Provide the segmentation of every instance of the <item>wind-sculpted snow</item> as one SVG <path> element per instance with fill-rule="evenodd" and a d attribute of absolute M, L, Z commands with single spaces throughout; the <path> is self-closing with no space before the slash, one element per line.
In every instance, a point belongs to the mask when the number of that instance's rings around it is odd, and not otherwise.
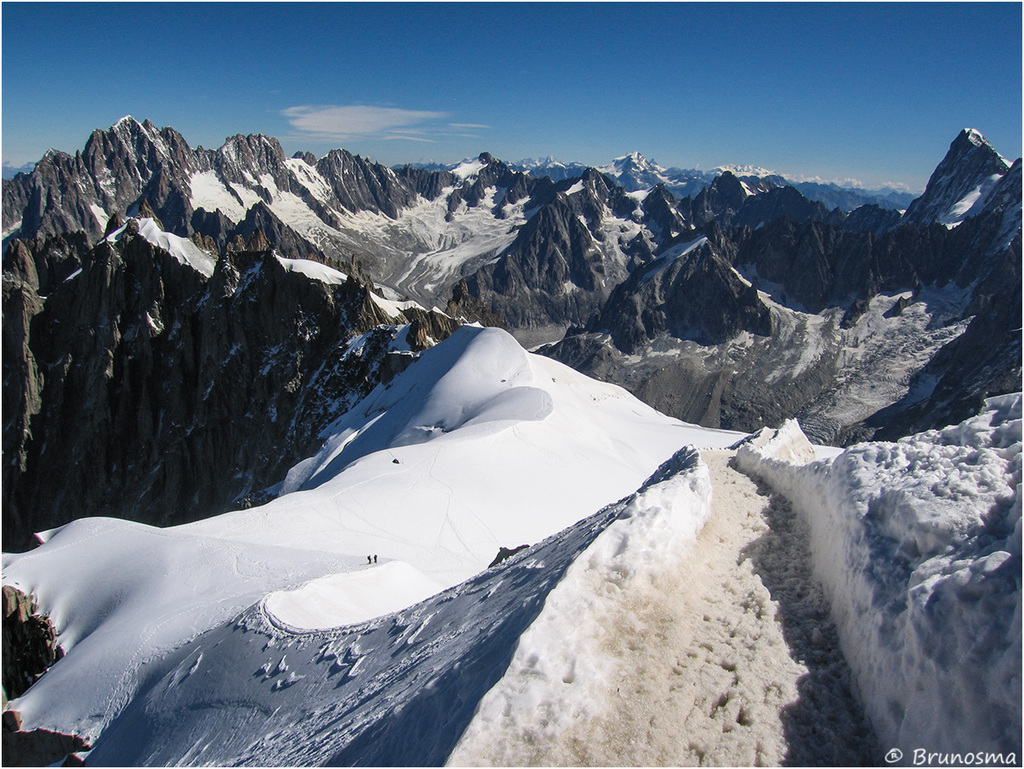
<path fill-rule="evenodd" d="M 502 548 L 537 543 L 632 492 L 680 446 L 727 447 L 740 436 L 726 432 L 696 428 L 657 413 L 617 387 L 593 381 L 551 360 L 525 352 L 505 331 L 466 326 L 431 350 L 324 432 L 325 450 L 292 471 L 289 490 L 266 505 L 165 529 L 108 518 L 83 518 L 46 535 L 47 542 L 26 554 L 4 554 L 4 581 L 34 595 L 44 613 L 51 615 L 67 654 L 16 705 L 26 725 L 97 738 L 139 698 L 192 679 L 198 688 L 209 690 L 185 709 L 231 710 L 208 734 L 241 732 L 246 717 L 264 724 L 277 705 L 257 701 L 248 711 L 229 703 L 253 703 L 249 685 L 289 693 L 303 677 L 316 677 L 292 662 L 302 656 L 289 651 L 281 674 L 254 675 L 273 653 L 262 649 L 268 637 L 292 638 L 253 606 L 264 600 L 281 624 L 314 628 L 367 619 L 376 639 L 398 637 L 405 620 L 372 620 L 435 592 L 471 580 L 468 586 L 435 600 L 442 605 L 469 590 L 472 593 L 447 620 L 450 636 L 464 631 L 468 645 L 477 634 L 490 632 L 510 647 L 500 652 L 480 650 L 485 680 L 495 659 L 510 656 L 515 637 L 529 623 L 528 615 L 503 616 L 528 598 L 477 608 L 480 590 L 502 592 L 494 584 L 472 581 Z M 353 735 L 388 709 L 358 678 L 347 707 L 358 709 Z M 533 574 L 546 586 L 553 578 L 541 561 L 520 561 L 513 586 Z M 246 743 L 251 763 L 301 763 L 298 753 L 273 756 Z M 122 764 L 144 759 L 119 739 L 103 761 Z M 425 679 L 384 671 L 426 703 L 435 701 L 419 690 Z M 175 761 L 224 763 L 237 757 L 218 752 L 179 757 Z M 236 658 L 248 667 L 250 654 L 262 655 L 238 680 L 246 684 L 233 694 L 235 668 L 226 661 Z M 228 638 L 263 638 L 252 648 L 228 650 Z M 352 633 L 337 631 L 335 648 L 343 661 Z M 436 613 L 423 609 L 402 611 L 409 623 Z M 175 744 L 191 743 L 188 731 L 158 738 Z M 333 664 L 326 656 L 307 663 L 323 673 Z M 310 637 L 302 634 L 288 643 L 309 651 Z M 323 691 L 332 691 L 345 678 L 330 674 Z M 205 661 L 188 677 L 197 648 Z M 172 760 L 154 746 L 151 761 Z M 455 668 L 444 674 L 456 677 L 471 675 Z M 437 711 L 459 709 L 447 701 Z M 131 719 L 143 718 L 143 710 L 132 710 Z M 225 661 L 206 666 L 217 654 Z"/>
<path fill-rule="evenodd" d="M 466 328 L 456 332 L 451 344 L 440 346 L 426 353 L 413 372 L 397 381 L 390 388 L 378 388 L 357 409 L 353 409 L 324 431 L 330 436 L 320 452 L 288 475 L 283 490 L 316 488 L 358 459 L 376 451 L 418 444 L 463 428 L 482 427 L 487 432 L 503 429 L 510 424 L 545 419 L 554 410 L 551 396 L 544 390 L 530 385 L 534 378 L 527 353 L 504 333 Z"/>
<path fill-rule="evenodd" d="M 737 456 L 744 470 L 764 477 L 776 490 L 788 497 L 810 524 L 815 572 L 829 594 L 844 650 L 884 749 L 902 751 L 904 764 L 914 760 L 915 751 L 968 754 L 983 751 L 1021 756 L 1021 395 L 989 399 L 985 412 L 959 425 L 905 438 L 896 443 L 867 443 L 852 447 L 829 463 L 794 464 L 774 455 L 771 444 L 762 449 L 747 443 Z"/>
<path fill-rule="evenodd" d="M 697 452 L 687 447 L 665 464 L 637 493 L 467 581 L 414 606 L 362 624 L 317 632 L 297 633 L 273 623 L 260 603 L 194 639 L 163 660 L 155 660 L 136 696 L 101 735 L 88 759 L 91 765 L 433 765 L 444 762 L 473 715 L 481 698 L 504 673 L 511 659 L 523 657 L 523 632 L 550 638 L 550 632 L 571 634 L 583 607 L 577 604 L 581 584 L 608 583 L 606 590 L 663 557 L 665 552 L 698 532 L 708 511 L 710 484 Z M 586 665 L 585 648 L 566 647 L 548 664 L 569 669 Z"/>
<path fill-rule="evenodd" d="M 38 599 L 58 631 L 58 641 L 68 654 L 16 703 L 27 724 L 37 720 L 53 730 L 94 738 L 161 666 L 165 655 L 187 640 L 226 621 L 271 591 L 299 584 L 321 575 L 352 567 L 354 559 L 328 552 L 214 540 L 189 533 L 187 527 L 163 529 L 118 519 L 83 518 L 52 532 L 46 544 L 25 555 L 4 554 L 4 584 L 15 584 Z"/>

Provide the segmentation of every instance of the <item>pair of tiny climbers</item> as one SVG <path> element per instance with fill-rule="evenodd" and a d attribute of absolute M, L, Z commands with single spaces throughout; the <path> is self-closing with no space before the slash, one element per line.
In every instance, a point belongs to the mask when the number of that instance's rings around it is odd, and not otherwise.
<path fill-rule="evenodd" d="M 376 554 L 372 556 L 372 557 L 368 555 L 367 557 L 368 565 L 376 564 L 377 562 L 377 556 Z"/>

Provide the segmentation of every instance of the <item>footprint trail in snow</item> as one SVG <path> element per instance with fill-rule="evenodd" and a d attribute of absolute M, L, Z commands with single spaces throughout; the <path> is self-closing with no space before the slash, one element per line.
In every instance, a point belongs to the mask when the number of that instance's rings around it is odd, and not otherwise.
<path fill-rule="evenodd" d="M 851 690 L 850 677 L 823 594 L 811 578 L 807 536 L 783 498 L 762 496 L 756 483 L 730 466 L 732 451 L 703 451 L 702 458 L 710 469 L 713 488 L 712 513 L 690 553 L 650 579 L 635 580 L 617 597 L 598 648 L 614 663 L 600 702 L 592 703 L 551 740 L 549 724 L 516 718 L 518 734 L 467 735 L 450 758 L 450 764 L 655 766 L 744 765 L 861 765 L 875 762 L 875 738 Z"/>

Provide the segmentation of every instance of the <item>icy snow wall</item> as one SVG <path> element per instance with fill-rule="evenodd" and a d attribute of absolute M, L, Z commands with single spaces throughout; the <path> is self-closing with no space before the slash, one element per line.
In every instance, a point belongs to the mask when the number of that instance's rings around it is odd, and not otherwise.
<path fill-rule="evenodd" d="M 959 425 L 908 437 L 896 443 L 866 443 L 849 448 L 831 462 L 794 463 L 787 455 L 799 441 L 796 422 L 785 425 L 774 439 L 745 444 L 737 452 L 741 469 L 765 479 L 776 491 L 788 497 L 810 526 L 815 574 L 828 592 L 842 645 L 875 728 L 896 763 L 912 763 L 916 750 L 942 754 L 991 752 L 1021 756 L 1021 396 L 1017 394 L 988 400 L 984 413 Z"/>

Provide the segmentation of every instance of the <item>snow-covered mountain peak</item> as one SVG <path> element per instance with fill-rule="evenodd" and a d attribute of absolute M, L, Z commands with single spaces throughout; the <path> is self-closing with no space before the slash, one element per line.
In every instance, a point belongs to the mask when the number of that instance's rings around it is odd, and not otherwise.
<path fill-rule="evenodd" d="M 778 176 L 777 172 L 762 167 L 750 165 L 721 165 L 712 169 L 712 173 L 721 174 L 728 172 L 738 177 L 751 176 L 760 178 L 770 176 Z"/>
<path fill-rule="evenodd" d="M 977 129 L 965 127 L 957 136 L 951 144 L 948 152 L 943 162 L 959 155 L 968 156 L 979 154 L 986 158 L 991 157 L 996 158 L 1007 168 L 1011 165 Z"/>
<path fill-rule="evenodd" d="M 147 119 L 141 122 L 130 115 L 126 115 L 104 133 L 115 135 L 128 146 L 133 145 L 140 136 L 152 143 L 160 150 L 165 150 L 158 127 Z"/>
<path fill-rule="evenodd" d="M 988 147 L 998 154 L 981 132 L 973 128 L 965 127 L 958 136 L 958 140 L 962 143 L 967 142 L 976 147 Z"/>
<path fill-rule="evenodd" d="M 57 158 L 70 157 L 67 153 L 55 148 L 50 147 L 43 155 L 40 161 L 40 165 L 46 161 L 52 161 Z"/>
<path fill-rule="evenodd" d="M 655 165 L 652 161 L 648 161 L 639 151 L 633 151 L 621 157 L 615 158 L 614 162 L 629 163 L 640 166 L 650 166 Z"/>
<path fill-rule="evenodd" d="M 633 151 L 625 155 L 614 158 L 612 162 L 597 169 L 601 172 L 615 174 L 631 171 L 661 173 L 665 170 L 652 161 L 650 161 L 637 151 Z"/>
<path fill-rule="evenodd" d="M 987 143 L 982 134 L 976 129 L 964 127 L 962 134 L 970 141 L 977 146 L 981 146 L 982 143 Z"/>
<path fill-rule="evenodd" d="M 136 234 L 144 238 L 152 244 L 166 250 L 180 262 L 190 266 L 207 277 L 212 276 L 216 262 L 216 258 L 198 247 L 191 240 L 163 231 L 153 218 L 144 217 L 137 220 L 131 219 L 124 225 L 107 236 L 106 240 L 113 243 L 121 241 L 127 233 Z"/>
<path fill-rule="evenodd" d="M 452 173 L 464 181 L 476 176 L 481 170 L 494 161 L 494 159 L 490 154 L 485 152 L 474 158 L 467 158 L 453 168 Z"/>
<path fill-rule="evenodd" d="M 946 154 L 931 176 L 923 194 L 911 204 L 902 220 L 903 224 L 925 225 L 935 221 L 952 228 L 983 210 L 994 187 L 1009 169 L 1011 164 L 995 150 L 978 130 L 965 127 L 951 143 Z"/>

